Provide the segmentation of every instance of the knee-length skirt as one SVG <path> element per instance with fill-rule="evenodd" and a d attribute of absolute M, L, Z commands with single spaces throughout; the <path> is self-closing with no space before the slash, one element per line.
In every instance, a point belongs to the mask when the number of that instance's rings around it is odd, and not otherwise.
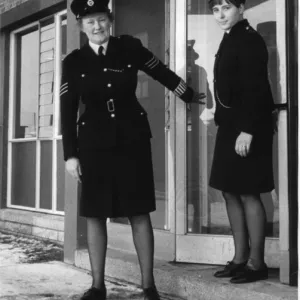
<path fill-rule="evenodd" d="M 210 179 L 210 186 L 221 191 L 241 194 L 252 193 L 263 193 L 272 191 L 274 189 L 273 170 L 272 155 L 273 133 L 272 128 L 263 128 L 259 133 L 254 135 L 251 143 L 250 152 L 247 157 L 240 157 L 235 151 L 235 146 L 236 140 L 240 133 L 235 128 L 228 126 L 219 126 L 216 139 L 214 154 Z"/>
<path fill-rule="evenodd" d="M 79 157 L 82 173 L 82 185 L 80 201 L 80 215 L 86 217 L 110 218 L 122 217 L 126 217 L 148 213 L 156 210 L 151 147 L 150 139 L 143 139 L 129 145 L 119 145 L 111 149 L 97 150 L 87 150 L 81 151 Z"/>

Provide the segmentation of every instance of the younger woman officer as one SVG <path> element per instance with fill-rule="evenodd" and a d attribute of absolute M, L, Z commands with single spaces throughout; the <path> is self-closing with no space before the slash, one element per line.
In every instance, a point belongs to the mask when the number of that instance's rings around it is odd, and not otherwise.
<path fill-rule="evenodd" d="M 249 24 L 243 17 L 245 0 L 210 0 L 209 5 L 218 24 L 225 33 L 216 57 L 214 72 L 214 80 L 216 105 L 215 122 L 219 126 L 216 140 L 214 158 L 211 172 L 210 185 L 222 192 L 226 202 L 227 211 L 233 234 L 235 249 L 235 255 L 232 261 L 228 263 L 224 269 L 215 273 L 215 277 L 232 277 L 231 283 L 244 283 L 268 278 L 268 271 L 264 259 L 264 251 L 266 224 L 266 213 L 259 194 L 269 192 L 274 188 L 272 166 L 272 139 L 273 135 L 272 120 L 273 100 L 268 79 L 268 54 L 266 46 L 262 38 Z"/>
<path fill-rule="evenodd" d="M 142 70 L 172 91 L 185 102 L 203 103 L 199 100 L 205 98 L 205 94 L 196 94 L 184 81 L 171 71 L 148 50 L 142 46 L 140 40 L 127 35 L 116 37 L 110 36 L 112 16 L 108 7 L 109 0 L 74 0 L 70 6 L 78 21 L 82 31 L 87 35 L 89 42 L 80 49 L 74 51 L 66 57 L 63 63 L 63 71 L 61 89 L 61 115 L 64 155 L 67 171 L 83 183 L 80 205 L 80 215 L 87 218 L 87 240 L 93 280 L 92 287 L 83 295 L 82 300 L 106 299 L 106 289 L 104 283 L 104 274 L 107 243 L 106 218 L 128 217 L 130 221 L 135 245 L 140 265 L 145 299 L 159 299 L 153 276 L 153 264 L 154 248 L 153 231 L 149 213 L 155 210 L 155 199 L 150 139 L 151 133 L 146 112 L 136 99 L 137 71 Z M 77 119 L 79 100 L 85 104 L 85 112 Z"/>

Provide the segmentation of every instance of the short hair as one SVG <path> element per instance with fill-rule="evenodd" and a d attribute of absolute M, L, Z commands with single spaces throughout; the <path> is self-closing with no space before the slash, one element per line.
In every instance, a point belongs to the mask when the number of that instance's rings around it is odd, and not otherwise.
<path fill-rule="evenodd" d="M 246 2 L 246 0 L 224 0 L 225 2 L 229 4 L 233 4 L 234 6 L 239 7 L 243 4 L 243 6 Z M 223 0 L 209 0 L 209 8 L 211 9 L 216 5 L 221 5 L 223 2 Z"/>
<path fill-rule="evenodd" d="M 108 10 L 105 12 L 103 13 L 106 14 L 108 18 L 111 23 L 113 22 L 115 18 L 114 19 L 114 14 L 109 10 Z M 80 19 L 77 19 L 78 24 L 81 26 L 82 24 L 82 18 L 78 18 Z"/>

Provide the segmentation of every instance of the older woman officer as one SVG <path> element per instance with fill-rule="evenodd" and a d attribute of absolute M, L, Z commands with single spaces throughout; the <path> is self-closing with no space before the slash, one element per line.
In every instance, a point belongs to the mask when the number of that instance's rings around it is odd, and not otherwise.
<path fill-rule="evenodd" d="M 159 299 L 153 276 L 153 264 L 154 248 L 153 231 L 149 213 L 155 210 L 155 199 L 150 139 L 151 133 L 146 112 L 137 100 L 135 93 L 137 85 L 137 70 L 142 70 L 172 91 L 185 102 L 204 103 L 199 100 L 205 98 L 204 94 L 194 93 L 181 78 L 171 71 L 148 50 L 142 46 L 140 40 L 127 35 L 115 37 L 109 35 L 113 18 L 108 7 L 109 0 L 74 0 L 70 6 L 78 21 L 81 29 L 88 37 L 88 43 L 78 50 L 74 51 L 64 59 L 61 89 L 61 115 L 64 155 L 67 171 L 83 183 L 80 205 L 80 214 L 87 218 L 87 240 L 93 280 L 91 288 L 83 295 L 82 300 L 106 299 L 106 290 L 104 282 L 104 275 L 107 240 L 106 218 L 128 217 L 132 228 L 133 238 L 141 268 L 142 284 L 145 299 Z M 79 100 L 85 104 L 85 110 L 77 121 Z"/>
<path fill-rule="evenodd" d="M 263 39 L 249 24 L 243 17 L 245 0 L 210 0 L 209 5 L 218 24 L 225 33 L 216 56 L 214 72 L 214 81 L 216 105 L 215 121 L 218 126 L 215 149 L 210 181 L 211 186 L 222 191 L 226 203 L 227 211 L 233 234 L 235 249 L 235 255 L 232 261 L 228 263 L 224 269 L 215 273 L 215 277 L 232 277 L 231 283 L 244 283 L 268 278 L 268 270 L 264 260 L 264 249 L 266 225 L 266 213 L 259 194 L 269 192 L 274 188 L 272 166 L 272 140 L 273 136 L 272 117 L 272 111 L 274 107 L 268 76 L 268 52 Z"/>

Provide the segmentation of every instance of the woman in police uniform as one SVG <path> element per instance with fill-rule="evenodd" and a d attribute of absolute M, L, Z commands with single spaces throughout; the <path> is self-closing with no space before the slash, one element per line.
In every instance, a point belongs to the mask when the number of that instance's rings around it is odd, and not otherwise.
<path fill-rule="evenodd" d="M 135 93 L 137 85 L 137 72 L 142 70 L 172 91 L 185 102 L 203 103 L 199 100 L 205 98 L 205 94 L 196 94 L 184 81 L 171 71 L 148 50 L 144 48 L 139 40 L 130 36 L 110 37 L 110 31 L 113 18 L 108 7 L 109 0 L 74 0 L 70 7 L 78 20 L 81 30 L 88 36 L 88 43 L 78 50 L 74 51 L 64 59 L 61 89 L 61 115 L 64 155 L 67 171 L 83 183 L 80 205 L 80 214 L 87 218 L 87 239 L 93 279 L 92 287 L 82 296 L 83 300 L 106 299 L 106 291 L 104 283 L 104 272 L 107 243 L 106 218 L 128 217 L 132 226 L 133 237 L 140 265 L 145 299 L 159 299 L 153 276 L 153 258 L 154 248 L 153 231 L 149 213 L 155 210 L 155 199 L 150 139 L 151 133 L 146 112 L 137 100 Z M 85 104 L 85 111 L 77 120 L 79 101 Z"/>
<path fill-rule="evenodd" d="M 262 38 L 249 24 L 247 20 L 243 19 L 245 0 L 210 0 L 209 5 L 218 24 L 225 33 L 216 56 L 214 71 L 214 84 L 216 104 L 215 121 L 218 126 L 210 183 L 211 187 L 221 190 L 226 201 L 227 211 L 233 234 L 235 249 L 235 255 L 232 261 L 228 263 L 224 269 L 215 273 L 215 277 L 232 277 L 231 283 L 243 283 L 268 278 L 267 266 L 264 262 L 264 249 L 266 225 L 266 213 L 260 197 L 260 193 L 270 192 L 274 187 L 272 165 L 272 140 L 273 136 L 272 113 L 274 106 L 268 76 L 268 54 L 266 46 Z"/>

